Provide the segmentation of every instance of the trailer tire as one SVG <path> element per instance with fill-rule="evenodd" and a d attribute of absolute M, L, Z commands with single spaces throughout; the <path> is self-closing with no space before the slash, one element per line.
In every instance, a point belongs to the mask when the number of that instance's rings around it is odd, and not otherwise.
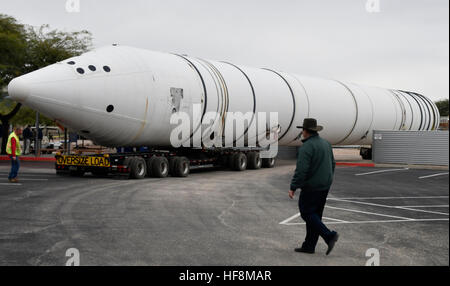
<path fill-rule="evenodd" d="M 172 156 L 168 158 L 169 166 L 169 170 L 168 170 L 170 175 L 175 176 L 175 161 L 179 158 L 181 157 L 176 156 Z"/>
<path fill-rule="evenodd" d="M 152 165 L 155 158 L 157 158 L 156 156 L 152 156 L 146 160 L 147 170 L 147 177 L 152 177 L 153 175 L 153 171 L 152 173 L 153 168 Z"/>
<path fill-rule="evenodd" d="M 261 160 L 259 152 L 250 152 L 247 154 L 248 168 L 249 169 L 260 169 L 262 165 L 262 160 Z"/>
<path fill-rule="evenodd" d="M 152 172 L 151 172 L 153 177 L 163 178 L 168 176 L 169 170 L 169 163 L 167 159 L 167 158 L 160 156 L 162 157 L 157 157 L 153 160 L 152 165 Z"/>
<path fill-rule="evenodd" d="M 247 158 L 245 154 L 240 152 L 235 154 L 234 154 L 232 158 L 233 170 L 238 171 L 244 171 L 247 167 Z"/>
<path fill-rule="evenodd" d="M 234 163 L 235 159 L 234 158 L 236 154 L 237 156 L 237 153 L 232 153 L 234 154 L 227 155 L 226 160 L 226 167 L 227 165 L 230 169 L 234 169 Z"/>
<path fill-rule="evenodd" d="M 262 167 L 265 168 L 273 168 L 275 165 L 275 158 L 262 158 Z"/>
<path fill-rule="evenodd" d="M 147 167 L 146 163 L 144 159 L 139 157 L 135 157 L 130 160 L 130 177 L 133 178 L 137 179 L 141 179 L 145 177 L 147 172 Z"/>
<path fill-rule="evenodd" d="M 189 175 L 190 171 L 190 165 L 189 160 L 185 157 L 177 157 L 174 161 L 173 171 L 173 175 L 177 177 L 186 177 Z"/>

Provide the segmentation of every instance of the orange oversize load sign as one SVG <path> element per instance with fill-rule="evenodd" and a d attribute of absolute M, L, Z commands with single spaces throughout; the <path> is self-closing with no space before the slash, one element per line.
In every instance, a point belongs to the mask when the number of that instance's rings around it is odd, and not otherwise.
<path fill-rule="evenodd" d="M 63 156 L 57 156 L 56 159 L 56 163 L 59 165 L 85 166 L 107 167 L 110 167 L 110 162 L 109 158 L 104 157 L 100 156 L 69 156 L 65 155 Z"/>

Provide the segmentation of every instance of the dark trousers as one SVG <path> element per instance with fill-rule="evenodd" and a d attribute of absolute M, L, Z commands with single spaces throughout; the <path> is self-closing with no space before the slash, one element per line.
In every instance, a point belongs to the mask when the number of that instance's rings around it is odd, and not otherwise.
<path fill-rule="evenodd" d="M 327 244 L 334 234 L 328 229 L 322 221 L 322 216 L 324 208 L 326 203 L 326 199 L 328 194 L 328 190 L 324 191 L 310 190 L 302 190 L 300 194 L 299 201 L 299 208 L 302 219 L 306 222 L 306 229 L 307 233 L 305 239 L 303 243 L 302 248 L 309 250 L 315 250 L 316 245 L 320 236 L 324 239 Z"/>
<path fill-rule="evenodd" d="M 12 156 L 10 156 L 11 162 L 11 170 L 9 174 L 8 179 L 12 179 L 17 177 L 18 172 L 20 165 L 18 156 L 16 156 L 16 160 L 14 160 L 13 161 Z"/>

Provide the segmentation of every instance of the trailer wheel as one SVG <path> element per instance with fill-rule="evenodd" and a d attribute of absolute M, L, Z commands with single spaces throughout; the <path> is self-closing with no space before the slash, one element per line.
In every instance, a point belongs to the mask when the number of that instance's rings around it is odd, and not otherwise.
<path fill-rule="evenodd" d="M 173 175 L 177 176 L 178 177 L 186 177 L 189 175 L 190 171 L 190 165 L 189 160 L 185 157 L 177 157 L 174 161 L 173 171 Z"/>
<path fill-rule="evenodd" d="M 175 164 L 176 160 L 180 158 L 181 157 L 175 156 L 173 156 L 168 158 L 169 166 L 169 173 L 170 175 L 174 175 L 175 177 Z"/>
<path fill-rule="evenodd" d="M 265 168 L 273 168 L 275 165 L 275 158 L 263 158 L 262 161 L 262 167 Z"/>
<path fill-rule="evenodd" d="M 124 159 L 123 164 L 125 166 L 129 169 L 130 167 L 130 162 L 132 158 L 133 157 L 128 157 Z"/>
<path fill-rule="evenodd" d="M 226 165 L 224 166 L 228 166 L 230 169 L 234 169 L 234 164 L 235 158 L 234 160 L 235 155 L 239 154 L 238 153 L 234 153 L 230 155 L 227 155 L 226 160 Z"/>
<path fill-rule="evenodd" d="M 163 178 L 168 176 L 169 170 L 169 164 L 168 160 L 164 157 L 157 157 L 153 160 L 152 165 L 152 175 L 155 177 Z"/>
<path fill-rule="evenodd" d="M 147 167 L 147 177 L 152 177 L 153 175 L 152 171 L 153 169 L 152 165 L 155 159 L 156 158 L 157 158 L 156 156 L 152 156 L 148 159 L 147 159 L 146 163 Z"/>
<path fill-rule="evenodd" d="M 247 158 L 245 154 L 240 152 L 235 154 L 234 154 L 232 158 L 233 170 L 238 171 L 242 171 L 246 169 L 247 167 Z"/>
<path fill-rule="evenodd" d="M 248 168 L 249 169 L 260 169 L 262 165 L 262 160 L 261 160 L 259 152 L 250 152 L 247 154 Z"/>
<path fill-rule="evenodd" d="M 140 179 L 144 178 L 146 176 L 146 172 L 147 168 L 146 163 L 144 159 L 139 157 L 135 157 L 130 160 L 130 176 L 131 178 Z"/>

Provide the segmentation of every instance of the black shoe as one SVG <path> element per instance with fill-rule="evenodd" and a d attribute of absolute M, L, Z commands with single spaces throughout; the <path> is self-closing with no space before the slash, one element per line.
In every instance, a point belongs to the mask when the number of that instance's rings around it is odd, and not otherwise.
<path fill-rule="evenodd" d="M 328 244 L 328 248 L 326 254 L 327 255 L 329 255 L 333 249 L 335 245 L 336 242 L 338 241 L 339 235 L 337 232 L 333 232 L 334 236 L 329 240 Z"/>
<path fill-rule="evenodd" d="M 316 252 L 313 250 L 309 250 L 302 248 L 295 248 L 295 252 L 306 253 L 310 254 L 314 254 Z"/>

